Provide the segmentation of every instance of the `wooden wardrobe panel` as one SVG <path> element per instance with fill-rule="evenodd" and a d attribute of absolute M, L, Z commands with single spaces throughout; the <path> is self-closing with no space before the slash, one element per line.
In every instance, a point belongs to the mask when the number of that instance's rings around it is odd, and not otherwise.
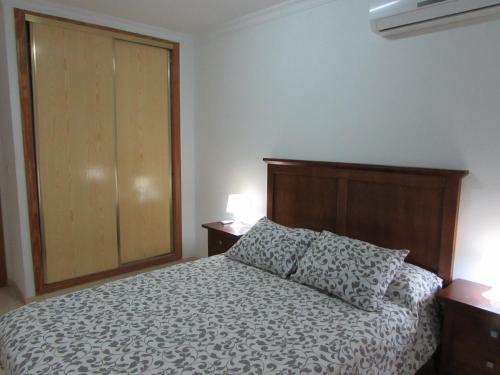
<path fill-rule="evenodd" d="M 161 255 L 172 252 L 172 209 L 171 152 L 169 102 L 169 50 L 137 43 L 115 40 L 117 138 L 120 248 L 121 262 L 126 263 Z"/>
<path fill-rule="evenodd" d="M 51 283 L 116 268 L 118 263 L 116 212 L 115 141 L 113 89 L 113 43 L 111 38 L 91 34 L 51 25 L 31 24 L 31 31 L 33 46 L 33 80 L 36 142 L 44 252 L 45 282 Z"/>

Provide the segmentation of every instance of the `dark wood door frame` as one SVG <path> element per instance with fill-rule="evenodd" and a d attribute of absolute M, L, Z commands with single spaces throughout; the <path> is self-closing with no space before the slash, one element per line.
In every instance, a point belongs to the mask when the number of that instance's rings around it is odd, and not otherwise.
<path fill-rule="evenodd" d="M 6 265 L 5 250 L 4 235 L 3 226 L 2 215 L 2 211 L 1 200 L 0 202 L 0 287 L 4 287 L 7 286 L 7 276 Z"/>
<path fill-rule="evenodd" d="M 179 43 L 111 28 L 18 9 L 15 9 L 15 22 L 21 111 L 23 128 L 23 140 L 28 201 L 31 242 L 36 292 L 42 294 L 109 277 L 182 259 L 182 227 L 181 204 L 180 115 L 180 47 Z M 32 95 L 29 32 L 26 16 L 30 14 L 103 30 L 156 41 L 169 43 L 173 46 L 171 50 L 171 91 L 172 181 L 173 211 L 173 252 L 155 258 L 120 266 L 116 269 L 49 284 L 45 283 L 43 262 L 42 237 L 39 204 L 34 129 L 33 100 Z"/>

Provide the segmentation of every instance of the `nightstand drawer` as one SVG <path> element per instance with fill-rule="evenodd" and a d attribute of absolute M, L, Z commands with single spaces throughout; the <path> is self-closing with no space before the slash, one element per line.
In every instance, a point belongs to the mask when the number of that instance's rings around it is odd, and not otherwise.
<path fill-rule="evenodd" d="M 478 370 L 477 368 L 460 363 L 453 366 L 451 371 L 450 374 L 455 375 L 498 375 L 498 372 L 495 372 L 495 370 L 488 369 L 482 370 Z"/>
<path fill-rule="evenodd" d="M 451 342 L 450 359 L 454 366 L 454 370 L 451 374 L 483 374 L 500 375 L 500 347 L 498 335 L 499 331 L 499 317 L 476 309 L 472 310 L 463 308 L 456 311 L 454 322 L 454 334 Z"/>
<path fill-rule="evenodd" d="M 455 340 L 468 342 L 475 341 L 477 345 L 492 348 L 496 347 L 497 351 L 500 350 L 500 318 L 496 315 L 491 315 L 485 312 L 475 311 L 468 311 L 462 310 L 463 314 L 457 314 L 455 318 Z"/>
<path fill-rule="evenodd" d="M 454 369 L 453 374 L 476 374 L 480 375 L 485 374 L 496 375 L 500 375 L 500 353 L 497 346 L 491 347 L 485 344 L 479 344 L 463 339 L 456 339 L 453 344 L 451 356 L 451 360 L 454 365 Z"/>
<path fill-rule="evenodd" d="M 208 255 L 211 256 L 220 254 L 226 252 L 230 248 L 237 242 L 239 238 L 226 234 L 218 232 L 208 231 Z"/>
<path fill-rule="evenodd" d="M 438 293 L 438 297 L 443 305 L 444 322 L 442 334 L 440 369 L 439 375 L 500 375 L 500 308 L 492 304 L 490 300 L 486 299 L 482 294 L 491 287 L 469 281 L 460 279 L 454 281 Z"/>
<path fill-rule="evenodd" d="M 203 224 L 202 227 L 208 229 L 208 256 L 218 255 L 225 252 L 235 244 L 250 228 L 250 226 L 232 225 L 225 225 L 220 222 L 214 222 Z"/>

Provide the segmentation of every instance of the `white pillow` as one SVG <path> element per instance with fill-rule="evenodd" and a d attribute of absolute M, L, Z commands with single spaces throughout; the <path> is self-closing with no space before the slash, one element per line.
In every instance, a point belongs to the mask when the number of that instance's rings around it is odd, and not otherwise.
<path fill-rule="evenodd" d="M 434 296 L 436 292 L 442 288 L 443 280 L 433 273 L 417 266 L 405 262 L 397 271 L 386 292 L 386 296 L 390 301 L 407 308 L 413 312 L 418 313 L 423 303 Z"/>
<path fill-rule="evenodd" d="M 299 262 L 297 271 L 291 278 L 296 281 L 325 291 L 361 309 L 368 311 L 380 311 L 380 304 L 393 277 L 409 252 L 408 250 L 389 250 L 369 243 L 340 236 L 324 231 L 317 240 L 313 242 L 306 254 Z"/>
<path fill-rule="evenodd" d="M 287 277 L 296 270 L 298 260 L 302 257 L 314 239 L 316 239 L 319 233 L 308 229 L 294 229 L 274 223 L 274 222 L 264 217 L 257 222 L 234 246 L 225 253 L 227 257 L 241 262 L 276 274 L 284 278 Z"/>

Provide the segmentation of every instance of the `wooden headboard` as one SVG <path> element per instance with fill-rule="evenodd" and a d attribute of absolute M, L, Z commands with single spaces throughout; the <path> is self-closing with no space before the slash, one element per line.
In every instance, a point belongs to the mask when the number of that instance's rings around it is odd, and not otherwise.
<path fill-rule="evenodd" d="M 330 231 L 390 248 L 411 250 L 407 261 L 432 271 L 444 279 L 446 284 L 451 282 L 461 180 L 469 172 L 465 171 L 354 164 L 265 158 L 268 165 L 267 216 L 275 222 L 288 226 Z"/>

